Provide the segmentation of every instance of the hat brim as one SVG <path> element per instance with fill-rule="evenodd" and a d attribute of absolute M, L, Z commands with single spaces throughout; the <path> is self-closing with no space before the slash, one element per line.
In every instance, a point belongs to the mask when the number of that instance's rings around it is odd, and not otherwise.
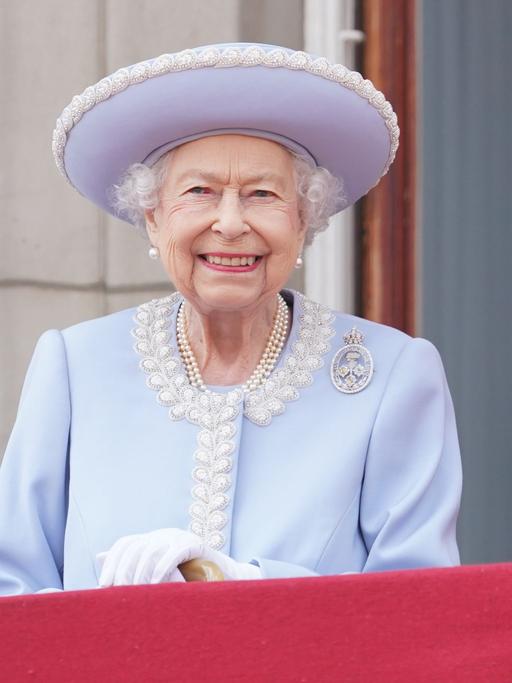
<path fill-rule="evenodd" d="M 54 138 L 54 150 L 58 165 L 76 189 L 106 211 L 116 215 L 109 202 L 109 190 L 134 162 L 153 163 L 166 150 L 205 135 L 239 132 L 274 139 L 299 152 L 306 150 L 316 163 L 343 180 L 348 206 L 369 191 L 387 171 L 398 146 L 398 128 L 392 108 L 370 82 L 338 65 L 308 55 L 270 46 L 216 46 L 165 56 L 120 71 L 75 98 L 59 120 Z M 272 53 L 276 62 L 270 63 Z"/>

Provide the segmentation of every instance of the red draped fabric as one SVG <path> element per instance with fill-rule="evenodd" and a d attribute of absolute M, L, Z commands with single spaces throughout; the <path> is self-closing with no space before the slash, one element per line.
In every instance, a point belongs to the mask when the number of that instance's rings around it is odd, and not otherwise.
<path fill-rule="evenodd" d="M 11 683 L 22 681 L 67 682 L 116 681 L 145 683 L 154 681 L 285 682 L 431 682 L 512 681 L 512 564 L 502 564 L 329 577 L 219 583 L 168 584 L 0 598 L 0 680 Z"/>

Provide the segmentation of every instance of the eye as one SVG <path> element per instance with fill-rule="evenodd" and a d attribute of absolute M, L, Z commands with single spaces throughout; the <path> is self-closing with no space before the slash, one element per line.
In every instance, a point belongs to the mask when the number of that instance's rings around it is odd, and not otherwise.
<path fill-rule="evenodd" d="M 202 186 L 195 186 L 187 190 L 187 194 L 188 193 L 199 195 L 207 194 L 211 192 L 210 188 Z"/>
<path fill-rule="evenodd" d="M 259 198 L 265 198 L 274 196 L 274 193 L 269 190 L 259 189 L 258 189 L 253 192 L 253 195 Z"/>

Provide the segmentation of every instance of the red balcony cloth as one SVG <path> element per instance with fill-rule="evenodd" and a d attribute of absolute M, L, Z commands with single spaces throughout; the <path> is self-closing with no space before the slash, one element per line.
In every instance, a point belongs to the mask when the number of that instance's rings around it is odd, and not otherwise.
<path fill-rule="evenodd" d="M 0 680 L 4 682 L 33 681 L 77 683 L 95 681 L 148 683 L 153 681 L 310 683 L 337 682 L 441 683 L 512 681 L 512 563 L 443 569 L 413 570 L 348 576 L 200 584 L 168 584 L 0 598 Z"/>

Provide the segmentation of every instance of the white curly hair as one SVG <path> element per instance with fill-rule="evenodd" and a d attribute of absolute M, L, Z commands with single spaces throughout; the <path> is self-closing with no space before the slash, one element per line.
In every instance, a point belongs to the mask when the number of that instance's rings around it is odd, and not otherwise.
<path fill-rule="evenodd" d="M 344 189 L 343 182 L 324 168 L 316 166 L 311 160 L 287 149 L 292 156 L 295 174 L 296 186 L 299 199 L 299 214 L 301 219 L 307 226 L 305 241 L 306 246 L 310 245 L 317 234 L 328 227 L 329 218 L 337 209 L 342 210 L 348 204 Z M 168 166 L 173 150 L 165 154 L 151 167 L 138 163 L 131 164 L 121 178 L 120 183 L 112 187 L 110 193 L 110 201 L 113 208 L 133 224 L 142 236 L 146 236 L 144 211 L 157 208 L 159 192 L 165 180 Z"/>

